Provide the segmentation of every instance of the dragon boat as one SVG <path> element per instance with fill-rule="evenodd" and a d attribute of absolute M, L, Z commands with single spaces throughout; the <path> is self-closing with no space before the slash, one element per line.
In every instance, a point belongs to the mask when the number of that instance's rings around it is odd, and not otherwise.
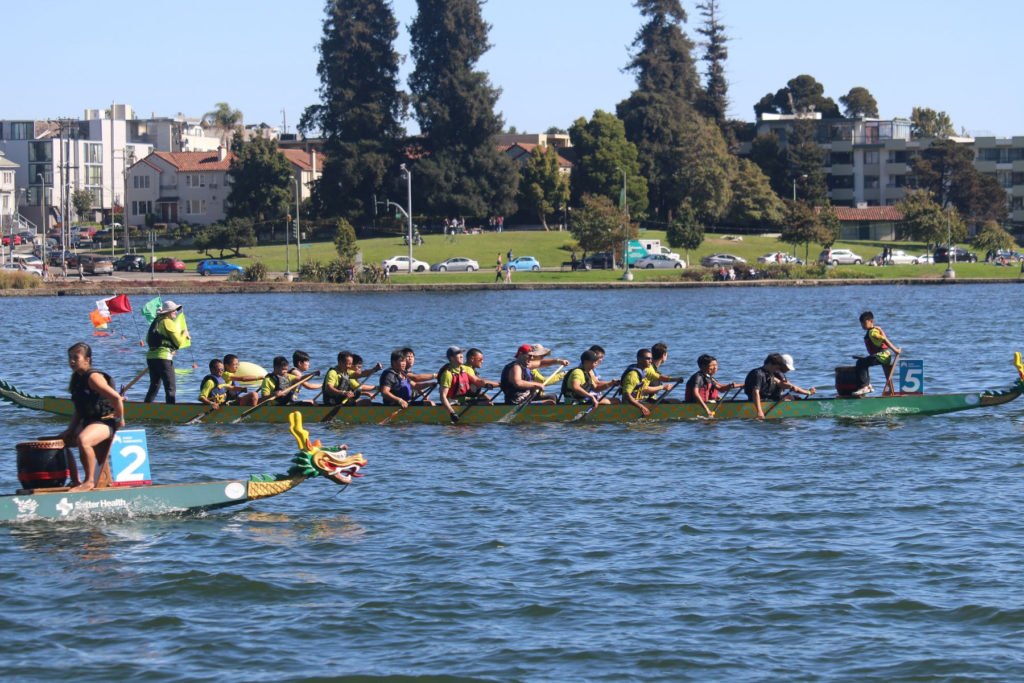
<path fill-rule="evenodd" d="M 274 475 L 251 475 L 248 479 L 176 484 L 136 486 L 113 486 L 75 492 L 66 487 L 23 489 L 14 494 L 0 495 L 0 522 L 44 520 L 75 520 L 112 517 L 128 517 L 141 515 L 184 514 L 236 505 L 281 494 L 312 478 L 323 477 L 341 486 L 349 484 L 367 462 L 360 454 L 349 455 L 345 447 L 323 447 L 319 441 L 311 442 L 308 433 L 303 427 L 301 413 L 293 412 L 289 417 L 291 433 L 295 438 L 300 450 L 292 458 L 292 465 L 286 473 Z"/>
<path fill-rule="evenodd" d="M 442 406 L 410 406 L 403 410 L 393 406 L 263 405 L 257 408 L 227 405 L 211 411 L 207 405 L 199 403 L 148 403 L 124 401 L 124 416 L 128 423 L 219 424 L 241 422 L 284 423 L 294 411 L 300 413 L 307 422 L 332 423 L 355 425 L 378 424 L 418 424 L 451 425 L 453 418 Z M 931 415 L 1000 405 L 1011 401 L 1024 393 L 1024 368 L 1018 352 L 1015 358 L 1019 379 L 1007 390 L 942 394 L 895 393 L 886 396 L 854 398 L 841 396 L 765 403 L 765 419 L 824 417 L 859 418 L 878 416 Z M 650 407 L 651 415 L 644 419 L 635 408 L 627 404 L 601 405 L 590 411 L 588 406 L 569 404 L 512 406 L 501 404 L 459 407 L 458 424 L 574 422 L 579 423 L 625 423 L 639 421 L 672 421 L 706 418 L 699 404 L 661 403 Z M 73 414 L 71 399 L 30 395 L 0 379 L 0 398 L 16 405 L 68 417 Z M 724 400 L 715 409 L 715 419 L 754 419 L 757 413 L 753 402 Z"/>

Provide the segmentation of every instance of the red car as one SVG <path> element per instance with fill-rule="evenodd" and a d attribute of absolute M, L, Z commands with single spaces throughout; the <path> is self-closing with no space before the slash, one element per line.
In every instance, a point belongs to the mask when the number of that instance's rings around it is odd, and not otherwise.
<path fill-rule="evenodd" d="M 9 246 L 12 239 L 11 235 L 4 235 L 2 238 L 2 246 Z M 20 235 L 13 235 L 13 244 L 16 246 L 21 244 L 21 239 Z"/>
<path fill-rule="evenodd" d="M 153 270 L 157 272 L 185 272 L 186 268 L 185 263 L 180 259 L 172 257 L 164 257 L 155 261 L 152 266 Z"/>

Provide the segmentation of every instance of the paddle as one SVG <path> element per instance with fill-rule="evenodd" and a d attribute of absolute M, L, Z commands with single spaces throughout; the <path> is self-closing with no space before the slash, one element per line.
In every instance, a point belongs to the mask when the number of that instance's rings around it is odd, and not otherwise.
<path fill-rule="evenodd" d="M 231 424 L 236 424 L 244 418 L 261 407 L 270 402 L 288 395 L 296 390 L 306 381 L 319 375 L 321 371 L 317 370 L 300 378 L 285 390 L 279 398 L 272 395 L 260 401 L 254 406 L 248 409 L 231 421 Z"/>
<path fill-rule="evenodd" d="M 542 391 L 542 389 L 533 389 L 524 401 L 516 405 L 495 422 L 502 424 L 507 424 L 527 405 L 533 401 Z M 553 372 L 543 383 L 542 387 L 546 387 L 561 373 L 564 368 L 560 367 Z"/>
<path fill-rule="evenodd" d="M 729 402 L 733 402 L 738 394 L 743 388 L 742 386 L 736 388 L 736 390 L 731 397 L 723 401 L 719 401 L 709 417 L 713 419 L 716 416 L 719 409 L 723 403 Z"/>
<path fill-rule="evenodd" d="M 383 425 L 390 421 L 390 420 L 409 407 L 420 397 L 425 397 L 430 394 L 437 385 L 436 383 L 432 383 L 425 392 L 422 390 L 417 391 L 407 403 L 406 407 L 401 407 L 397 410 L 378 423 L 378 425 Z"/>
<path fill-rule="evenodd" d="M 123 385 L 120 392 L 121 396 L 124 397 L 129 389 L 136 383 L 146 374 L 149 372 L 149 368 L 147 367 L 140 372 L 131 382 L 126 385 Z"/>
<path fill-rule="evenodd" d="M 594 410 L 609 393 L 620 388 L 618 384 L 609 387 L 598 399 L 597 404 L 591 404 L 589 408 L 573 418 L 570 422 L 576 422 L 581 421 Z"/>
<path fill-rule="evenodd" d="M 652 407 L 656 406 L 672 391 L 681 383 L 677 380 L 673 385 L 666 390 L 663 391 L 661 395 L 651 406 Z"/>
<path fill-rule="evenodd" d="M 344 406 L 349 405 L 347 402 L 351 399 L 347 397 L 334 406 L 330 412 L 321 420 L 321 423 L 327 423 L 332 421 Z M 379 389 L 367 392 L 366 397 L 371 399 L 379 393 Z"/>
<path fill-rule="evenodd" d="M 791 390 L 786 392 L 777 400 L 770 406 L 768 410 L 763 413 L 763 419 L 766 419 L 773 409 L 784 401 L 792 392 Z"/>
<path fill-rule="evenodd" d="M 891 396 L 895 394 L 892 377 L 899 359 L 902 350 L 897 351 L 892 363 L 883 370 L 886 372 L 886 383 L 883 389 L 882 396 Z"/>
<path fill-rule="evenodd" d="M 475 397 L 457 414 L 451 414 L 451 421 L 454 423 L 458 423 L 461 416 L 473 406 L 482 403 L 482 400 L 487 398 L 488 391 L 485 391 Z"/>

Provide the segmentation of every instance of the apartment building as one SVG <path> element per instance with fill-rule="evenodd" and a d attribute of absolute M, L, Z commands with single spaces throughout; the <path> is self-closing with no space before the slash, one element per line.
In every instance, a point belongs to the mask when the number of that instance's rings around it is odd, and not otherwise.
<path fill-rule="evenodd" d="M 0 229 L 6 230 L 10 225 L 17 210 L 17 201 L 15 179 L 15 172 L 19 165 L 6 158 L 4 154 L 0 151 Z"/>

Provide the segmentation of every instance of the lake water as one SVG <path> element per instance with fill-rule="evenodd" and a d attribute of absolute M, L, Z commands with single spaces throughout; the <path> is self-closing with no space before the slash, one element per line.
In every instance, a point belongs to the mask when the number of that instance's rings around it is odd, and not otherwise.
<path fill-rule="evenodd" d="M 317 479 L 283 496 L 197 516 L 64 524 L 25 524 L 0 528 L 0 578 L 4 587 L 0 673 L 6 680 L 314 681 L 361 677 L 434 677 L 493 680 L 1012 680 L 1024 677 L 1024 485 L 1024 399 L 1000 407 L 932 417 L 612 425 L 408 426 L 310 430 L 327 443 L 346 442 L 369 458 L 365 476 L 344 491 Z M 923 359 L 927 392 L 1007 388 L 1016 377 L 1011 354 L 1022 347 L 1022 287 L 978 285 L 596 291 L 507 291 L 435 294 L 173 296 L 186 307 L 199 371 L 179 376 L 179 398 L 194 395 L 208 359 L 229 352 L 268 367 L 273 356 L 304 348 L 324 370 L 342 347 L 384 364 L 392 347 L 413 345 L 421 372 L 438 369 L 447 345 L 478 346 L 486 351 L 485 376 L 495 377 L 519 343 L 543 343 L 569 359 L 594 342 L 608 349 L 603 375 L 618 375 L 641 345 L 669 343 L 668 373 L 690 375 L 700 352 L 718 356 L 722 381 L 739 380 L 771 351 L 793 354 L 797 368 L 790 379 L 829 392 L 833 368 L 863 350 L 857 315 L 867 308 L 908 358 Z M 91 337 L 90 298 L 0 299 L 2 377 L 33 393 L 63 394 L 68 375 L 64 350 L 78 339 L 93 342 L 95 363 L 124 383 L 145 365 L 129 315 L 117 320 L 127 339 Z M 295 443 L 280 425 L 147 427 L 154 481 L 172 483 L 286 470 Z M 0 434 L 9 446 L 4 489 L 16 489 L 13 443 L 58 431 L 61 421 L 0 403 Z M 142 397 L 146 379 L 129 396 Z"/>

